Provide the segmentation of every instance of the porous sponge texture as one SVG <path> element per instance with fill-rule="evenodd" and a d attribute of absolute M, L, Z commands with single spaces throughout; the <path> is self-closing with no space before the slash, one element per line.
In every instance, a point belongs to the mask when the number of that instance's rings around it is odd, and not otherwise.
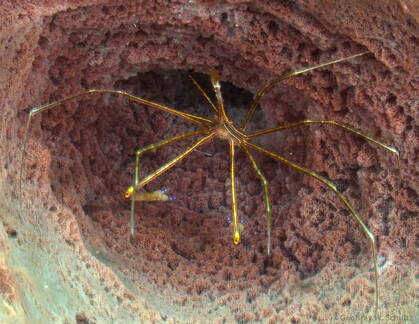
<path fill-rule="evenodd" d="M 191 74 L 212 97 L 208 74 L 212 67 L 220 73 L 227 113 L 239 124 L 256 91 L 271 78 L 289 69 L 300 68 L 367 50 L 372 53 L 291 79 L 268 90 L 248 131 L 257 130 L 305 119 L 338 120 L 400 149 L 400 167 L 394 155 L 337 127 L 321 125 L 304 127 L 255 139 L 256 143 L 330 178 L 351 201 L 376 237 L 379 249 L 380 299 L 378 323 L 413 322 L 415 262 L 418 229 L 417 114 L 417 11 L 410 1 L 348 1 L 337 3 L 329 1 L 260 1 L 256 4 L 243 1 L 99 1 L 83 0 L 67 4 L 57 1 L 30 1 L 0 4 L 0 131 L 0 186 L 3 197 L 0 202 L 0 265 L 1 293 L 0 318 L 6 322 L 38 323 L 302 323 L 335 322 L 373 316 L 374 280 L 370 247 L 364 232 L 335 194 L 315 180 L 260 154 L 253 154 L 269 182 L 273 221 L 271 260 L 266 257 L 266 225 L 262 186 L 245 155 L 239 152 L 236 158 L 239 211 L 244 227 L 242 244 L 234 247 L 227 218 L 231 215 L 228 145 L 220 139 L 205 145 L 147 187 L 148 191 L 165 188 L 178 199 L 170 202 L 148 203 L 137 206 L 135 243 L 130 242 L 128 228 L 130 204 L 122 196 L 133 181 L 136 149 L 197 128 L 174 116 L 110 95 L 89 95 L 33 117 L 24 168 L 21 198 L 19 190 L 20 158 L 29 109 L 90 88 L 119 89 L 189 113 L 210 117 L 214 112 L 187 76 Z M 194 137 L 143 156 L 141 174 L 149 174 L 194 143 Z"/>

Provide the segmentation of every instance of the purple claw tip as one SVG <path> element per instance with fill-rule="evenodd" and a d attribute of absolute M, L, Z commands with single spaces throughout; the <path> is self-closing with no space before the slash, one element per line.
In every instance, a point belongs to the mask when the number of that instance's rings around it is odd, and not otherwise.
<path fill-rule="evenodd" d="M 226 215 L 226 219 L 229 224 L 233 223 L 232 222 L 232 221 L 231 217 L 227 216 Z M 244 225 L 244 220 L 242 219 L 240 219 L 239 223 L 243 225 Z"/>
<path fill-rule="evenodd" d="M 177 200 L 177 197 L 173 196 L 170 196 L 169 199 L 171 201 Z"/>
<path fill-rule="evenodd" d="M 164 188 L 160 191 L 164 194 L 165 194 L 169 192 L 169 189 L 168 188 Z"/>

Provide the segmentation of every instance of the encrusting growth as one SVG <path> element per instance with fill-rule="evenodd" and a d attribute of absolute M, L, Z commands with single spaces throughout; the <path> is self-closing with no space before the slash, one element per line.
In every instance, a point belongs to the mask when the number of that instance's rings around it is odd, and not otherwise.
<path fill-rule="evenodd" d="M 135 206 L 138 201 L 165 201 L 172 200 L 176 198 L 167 196 L 167 190 L 163 189 L 150 193 L 144 192 L 144 186 L 152 181 L 170 169 L 202 145 L 216 138 L 226 139 L 229 145 L 232 213 L 231 223 L 233 244 L 240 245 L 243 228 L 238 211 L 236 195 L 235 174 L 236 169 L 235 162 L 236 148 L 242 149 L 261 182 L 263 190 L 267 228 L 267 254 L 271 256 L 272 248 L 272 224 L 271 205 L 269 194 L 268 182 L 255 160 L 250 150 L 261 152 L 280 162 L 284 163 L 294 169 L 317 179 L 333 191 L 350 212 L 366 235 L 371 245 L 375 276 L 375 312 L 378 307 L 378 273 L 376 239 L 349 201 L 337 188 L 333 182 L 312 170 L 299 165 L 276 153 L 250 142 L 252 138 L 266 134 L 296 127 L 312 124 L 319 124 L 330 125 L 344 129 L 399 156 L 398 152 L 395 148 L 382 143 L 371 137 L 353 128 L 332 120 L 305 120 L 252 133 L 246 135 L 245 130 L 252 118 L 260 100 L 267 89 L 279 82 L 294 76 L 361 56 L 369 52 L 364 52 L 312 66 L 287 72 L 271 80 L 261 87 L 248 109 L 244 121 L 240 127 L 236 126 L 228 117 L 225 110 L 221 89 L 219 76 L 214 70 L 209 73 L 216 100 L 215 104 L 194 78 L 190 77 L 193 83 L 215 112 L 214 120 L 179 111 L 130 94 L 123 91 L 91 89 L 39 107 L 31 109 L 28 120 L 23 145 L 19 184 L 20 196 L 20 204 L 23 200 L 22 186 L 23 168 L 32 119 L 35 115 L 79 97 L 97 93 L 108 93 L 122 96 L 130 100 L 144 105 L 182 118 L 198 126 L 199 130 L 187 133 L 163 140 L 140 149 L 136 152 L 135 171 L 133 184 L 124 192 L 124 197 L 131 200 L 130 221 L 130 235 L 133 240 L 135 232 Z M 140 161 L 143 154 L 184 139 L 198 136 L 202 136 L 198 141 L 180 154 L 144 178 L 140 178 Z"/>

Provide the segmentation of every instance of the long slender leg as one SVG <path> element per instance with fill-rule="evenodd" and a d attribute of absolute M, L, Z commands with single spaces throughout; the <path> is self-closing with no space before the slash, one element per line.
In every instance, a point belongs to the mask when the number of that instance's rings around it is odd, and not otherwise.
<path fill-rule="evenodd" d="M 217 136 L 217 134 L 213 132 L 211 132 L 211 133 L 197 142 L 182 153 L 161 167 L 151 174 L 150 174 L 144 178 L 139 182 L 135 188 L 137 190 L 142 187 L 144 186 L 165 172 L 192 152 L 198 147 L 205 143 L 206 142 Z"/>
<path fill-rule="evenodd" d="M 279 76 L 267 82 L 257 93 L 252 103 L 249 108 L 244 121 L 240 129 L 244 131 L 252 117 L 257 106 L 261 98 L 267 89 L 277 83 L 294 76 L 310 71 L 323 67 L 341 62 L 369 53 L 369 50 L 364 52 L 358 53 L 347 57 L 341 58 L 312 66 L 299 69 L 286 72 Z"/>
<path fill-rule="evenodd" d="M 164 146 L 186 138 L 193 136 L 205 134 L 206 130 L 201 131 L 191 132 L 174 137 L 167 139 L 161 141 L 157 143 L 149 145 L 141 149 L 137 150 L 136 155 L 136 163 L 134 179 L 134 185 L 128 188 L 123 196 L 127 199 L 131 199 L 130 225 L 130 229 L 131 237 L 133 237 L 134 233 L 135 222 L 134 217 L 135 219 L 135 201 L 141 200 L 137 195 L 137 191 L 136 189 L 139 181 L 140 175 L 140 159 L 143 154 L 149 151 L 160 148 Z"/>
<path fill-rule="evenodd" d="M 378 272 L 377 259 L 376 240 L 373 233 L 371 232 L 363 221 L 360 216 L 353 207 L 349 201 L 337 188 L 335 184 L 328 179 L 320 175 L 314 171 L 307 168 L 301 166 L 295 163 L 290 161 L 284 157 L 278 154 L 272 152 L 264 148 L 252 143 L 248 142 L 244 142 L 244 146 L 245 145 L 252 148 L 264 153 L 273 158 L 303 173 L 315 178 L 323 183 L 333 191 L 334 191 L 339 198 L 350 211 L 360 226 L 365 233 L 371 244 L 373 260 L 375 275 L 375 313 L 378 308 Z"/>
<path fill-rule="evenodd" d="M 190 75 L 189 76 L 189 77 L 192 81 L 196 87 L 200 92 L 202 95 L 207 101 L 216 113 L 218 113 L 218 109 L 207 94 L 204 90 L 194 78 Z"/>
<path fill-rule="evenodd" d="M 215 137 L 217 133 L 211 133 L 198 141 L 193 145 L 170 161 L 155 171 L 139 181 L 139 160 L 141 154 L 137 154 L 136 161 L 135 181 L 133 186 L 128 188 L 125 193 L 125 198 L 131 198 L 130 228 L 131 239 L 133 238 L 135 230 L 135 209 L 136 193 L 139 189 L 159 176 L 171 168 L 195 150 L 199 146 Z M 199 132 L 188 133 L 175 138 L 169 139 L 165 141 L 159 143 L 149 149 L 155 149 L 158 144 L 160 147 L 164 145 L 169 144 L 177 140 L 190 136 L 197 135 L 209 132 L 207 130 Z"/>
<path fill-rule="evenodd" d="M 361 137 L 366 140 L 371 142 L 391 152 L 396 154 L 399 160 L 399 153 L 395 147 L 387 145 L 361 132 L 360 132 L 353 128 L 332 120 L 305 120 L 297 122 L 272 128 L 246 135 L 247 139 L 266 134 L 274 132 L 292 128 L 304 125 L 312 124 L 316 123 L 321 124 L 327 124 L 337 126 L 344 129 L 349 131 Z"/>
<path fill-rule="evenodd" d="M 270 255 L 271 253 L 271 249 L 272 245 L 271 240 L 272 226 L 271 205 L 269 195 L 268 182 L 264 175 L 258 166 L 255 160 L 248 150 L 246 146 L 240 145 L 243 150 L 252 164 L 253 168 L 259 177 L 263 188 L 263 193 L 265 204 L 265 211 L 267 219 L 267 254 Z"/>
<path fill-rule="evenodd" d="M 123 96 L 132 101 L 160 110 L 168 112 L 205 128 L 213 124 L 212 120 L 179 111 L 130 94 L 125 91 L 92 89 L 75 94 L 53 102 L 39 107 L 32 108 L 30 112 L 25 131 L 21 160 L 19 179 L 19 193 L 20 215 L 22 218 L 22 207 L 23 195 L 22 188 L 23 166 L 26 155 L 27 144 L 29 137 L 31 124 L 33 117 L 40 113 L 67 102 L 80 97 L 95 93 L 108 93 Z"/>
<path fill-rule="evenodd" d="M 234 140 L 230 139 L 229 141 L 230 165 L 231 188 L 232 213 L 233 213 L 232 217 L 233 237 L 233 243 L 236 245 L 240 244 L 241 240 L 241 228 L 238 213 L 236 194 L 235 179 L 235 145 Z"/>
<path fill-rule="evenodd" d="M 117 90 L 101 89 L 91 89 L 86 91 L 75 94 L 53 102 L 43 106 L 31 109 L 30 116 L 31 117 L 41 112 L 45 111 L 69 101 L 79 97 L 84 96 L 95 93 L 106 93 L 124 96 L 129 100 L 160 110 L 164 111 L 182 118 L 203 127 L 211 125 L 214 123 L 212 121 L 206 118 L 183 112 L 168 107 L 133 95 L 128 93 L 124 91 Z"/>

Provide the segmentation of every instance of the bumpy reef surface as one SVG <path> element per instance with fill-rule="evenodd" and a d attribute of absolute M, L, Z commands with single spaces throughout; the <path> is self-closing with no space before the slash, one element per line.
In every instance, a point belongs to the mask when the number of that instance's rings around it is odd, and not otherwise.
<path fill-rule="evenodd" d="M 229 115 L 240 121 L 254 94 L 267 80 L 287 70 L 311 65 L 367 50 L 372 53 L 288 80 L 266 92 L 251 129 L 257 130 L 309 118 L 335 120 L 354 127 L 400 149 L 400 168 L 394 155 L 343 130 L 321 125 L 304 127 L 259 138 L 258 143 L 333 180 L 350 200 L 378 239 L 380 302 L 377 323 L 409 323 L 414 321 L 414 286 L 418 239 L 418 17 L 413 1 L 283 1 L 119 1 L 85 0 L 69 1 L 2 1 L 0 5 L 0 283 L 0 321 L 6 323 L 338 323 L 373 316 L 374 288 L 371 253 L 365 234 L 335 194 L 315 180 L 259 154 L 254 153 L 270 184 L 273 213 L 273 258 L 265 258 L 266 228 L 261 185 L 242 152 L 237 155 L 239 211 L 245 228 L 242 245 L 233 246 L 228 221 L 231 212 L 227 144 L 220 140 L 204 146 L 169 172 L 147 186 L 147 190 L 167 188 L 176 201 L 144 204 L 137 208 L 137 242 L 131 243 L 128 236 L 129 204 L 121 195 L 133 180 L 135 151 L 145 145 L 197 128 L 173 116 L 134 103 L 114 95 L 89 95 L 34 117 L 29 138 L 22 185 L 23 197 L 19 193 L 19 175 L 23 138 L 29 109 L 90 88 L 120 89 L 186 112 L 210 117 L 211 109 L 187 77 L 190 73 L 210 92 L 207 71 L 217 69 L 224 83 L 222 89 Z M 144 156 L 143 175 L 151 172 L 194 142 L 188 139 Z"/>

